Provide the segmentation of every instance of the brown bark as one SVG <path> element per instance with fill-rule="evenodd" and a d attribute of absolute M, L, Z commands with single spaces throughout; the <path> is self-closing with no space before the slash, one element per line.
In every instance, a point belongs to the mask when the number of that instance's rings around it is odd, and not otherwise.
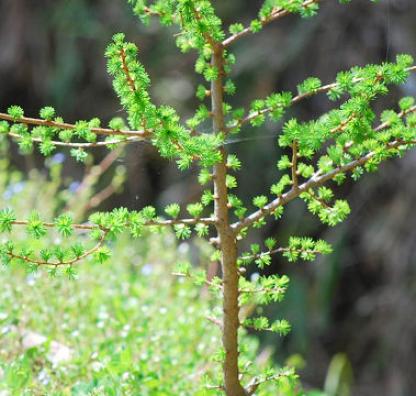
<path fill-rule="evenodd" d="M 229 396 L 245 396 L 246 394 L 239 380 L 238 357 L 238 330 L 239 326 L 238 285 L 239 276 L 237 268 L 237 250 L 235 234 L 229 222 L 227 202 L 228 198 L 226 183 L 227 168 L 226 163 L 226 151 L 222 148 L 222 160 L 214 168 L 214 187 L 215 207 L 216 227 L 222 256 L 223 288 L 223 335 L 222 339 L 225 352 L 225 357 L 223 369 L 225 394 Z M 212 61 L 213 66 L 217 67 L 219 74 L 218 78 L 211 83 L 213 125 L 214 134 L 224 130 L 223 95 L 223 47 L 219 44 L 214 50 Z"/>

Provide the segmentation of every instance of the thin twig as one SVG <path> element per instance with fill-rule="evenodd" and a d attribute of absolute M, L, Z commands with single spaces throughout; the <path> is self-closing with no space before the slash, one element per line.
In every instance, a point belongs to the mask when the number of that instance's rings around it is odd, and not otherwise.
<path fill-rule="evenodd" d="M 233 224 L 232 225 L 233 230 L 237 233 L 242 229 L 249 226 L 275 210 L 279 207 L 284 205 L 296 198 L 302 193 L 319 186 L 332 179 L 338 174 L 347 172 L 352 170 L 359 166 L 363 165 L 374 157 L 378 153 L 372 151 L 360 158 L 352 161 L 347 164 L 338 167 L 327 173 L 318 177 L 315 175 L 311 177 L 308 181 L 299 186 L 297 190 L 292 188 L 286 193 L 272 201 L 261 209 L 254 212 L 244 219 Z M 416 144 L 416 140 L 406 141 L 397 140 L 386 144 L 386 148 L 390 150 L 396 149 L 401 146 Z"/>
<path fill-rule="evenodd" d="M 4 113 L 0 113 L 0 119 L 16 123 L 20 123 L 28 125 L 32 125 L 52 127 L 59 129 L 72 130 L 76 129 L 76 125 L 68 123 L 55 121 L 50 121 L 36 118 L 26 117 L 22 117 L 16 120 L 8 114 Z M 115 130 L 108 128 L 94 127 L 89 129 L 93 132 L 98 135 L 102 135 L 113 136 L 117 135 L 133 137 L 140 137 L 144 139 L 148 138 L 150 135 L 150 131 L 144 131 L 122 130 Z"/>
<path fill-rule="evenodd" d="M 223 329 L 223 325 L 222 323 L 219 319 L 212 317 L 208 317 L 207 315 L 206 319 L 211 322 L 218 326 L 221 330 Z"/>
<path fill-rule="evenodd" d="M 315 90 L 294 96 L 291 101 L 292 105 L 312 96 L 322 93 L 325 93 L 337 87 L 338 87 L 338 83 L 330 83 L 319 88 Z M 273 107 L 269 107 L 259 111 L 251 113 L 237 122 L 238 123 L 227 129 L 232 129 L 243 125 L 249 122 L 259 116 L 264 115 L 273 111 L 274 109 Z M 416 66 L 413 66 L 406 69 L 407 72 L 412 72 L 416 71 Z M 364 78 L 355 78 L 351 81 L 354 83 L 360 82 L 364 80 Z"/>
<path fill-rule="evenodd" d="M 376 153 L 374 152 L 369 152 L 368 154 L 345 165 L 340 166 L 325 174 L 322 176 L 320 171 L 314 174 L 311 178 L 296 189 L 292 188 L 286 193 L 280 196 L 262 208 L 254 212 L 242 220 L 234 223 L 231 227 L 237 233 L 242 229 L 249 226 L 262 218 L 266 215 L 271 213 L 277 208 L 286 204 L 296 198 L 302 193 L 311 189 L 312 188 L 321 186 L 327 181 L 331 179 L 339 173 L 341 173 L 349 171 L 368 162 Z M 386 148 L 393 149 L 403 145 L 415 144 L 416 141 L 411 141 L 405 142 L 397 140 L 386 144 Z M 416 105 L 405 111 L 399 112 L 398 117 L 402 118 L 411 113 L 416 111 Z M 385 122 L 374 128 L 374 131 L 378 132 L 390 126 L 390 122 Z M 416 71 L 416 66 L 412 68 Z"/>
<path fill-rule="evenodd" d="M 260 20 L 262 27 L 266 26 L 272 22 L 290 14 L 291 12 L 282 8 L 278 8 L 272 12 L 270 16 L 264 19 Z M 228 47 L 236 41 L 252 32 L 251 27 L 247 27 L 240 32 L 232 35 L 223 41 L 222 43 L 224 47 Z M 301 5 L 304 9 L 311 5 L 319 2 L 322 0 L 307 0 Z"/>
<path fill-rule="evenodd" d="M 292 185 L 295 190 L 298 188 L 298 183 L 297 164 L 298 151 L 297 148 L 297 142 L 295 141 L 293 141 L 292 146 L 292 161 L 291 165 L 292 179 Z"/>
<path fill-rule="evenodd" d="M 74 148 L 82 148 L 86 149 L 88 148 L 107 147 L 111 145 L 125 144 L 130 143 L 142 141 L 145 139 L 141 138 L 135 137 L 130 137 L 122 140 L 115 140 L 105 141 L 86 143 L 69 142 L 55 141 L 51 141 L 49 142 L 55 146 Z M 7 135 L 18 140 L 23 138 L 23 136 L 10 132 Z M 42 144 L 44 140 L 37 138 L 31 138 L 32 142 Z"/>
<path fill-rule="evenodd" d="M 109 184 L 108 186 L 104 188 L 89 199 L 88 203 L 85 206 L 85 210 L 90 210 L 90 209 L 98 207 L 102 202 L 106 200 L 110 197 L 117 191 L 116 187 L 112 184 Z"/>
<path fill-rule="evenodd" d="M 321 251 L 310 249 L 295 249 L 288 247 L 279 247 L 281 248 L 276 248 L 271 250 L 255 254 L 248 255 L 244 255 L 240 258 L 243 260 L 253 260 L 258 259 L 264 256 L 278 253 L 291 252 L 295 252 L 300 253 L 305 252 L 309 254 L 319 254 L 320 252 Z"/>
<path fill-rule="evenodd" d="M 291 374 L 291 372 L 285 373 L 287 372 L 280 372 L 280 373 L 268 376 L 262 379 L 257 378 L 253 378 L 251 382 L 247 385 L 246 390 L 248 396 L 250 396 L 254 394 L 258 387 L 262 384 L 267 382 L 276 380 L 284 376 Z"/>
<path fill-rule="evenodd" d="M 136 90 L 135 83 L 134 82 L 129 71 L 126 59 L 126 53 L 123 47 L 120 52 L 120 54 L 122 62 L 122 68 L 129 86 L 133 94 L 134 92 L 135 94 Z"/>
<path fill-rule="evenodd" d="M 77 230 L 86 231 L 90 231 L 100 229 L 104 231 L 105 231 L 105 229 L 97 225 L 87 224 L 72 224 L 72 226 L 71 227 Z M 30 222 L 26 220 L 16 220 L 11 222 L 12 225 L 25 226 L 29 225 Z M 55 228 L 56 224 L 52 222 L 43 222 L 42 225 L 47 228 Z"/>
<path fill-rule="evenodd" d="M 183 219 L 161 220 L 150 220 L 145 222 L 142 226 L 169 226 L 178 224 L 193 225 L 199 223 L 207 224 L 208 225 L 217 223 L 214 218 L 190 218 L 188 219 Z M 72 228 L 79 230 L 85 230 L 89 231 L 99 229 L 105 231 L 106 229 L 97 225 L 85 224 L 72 224 Z M 11 222 L 12 225 L 18 225 L 27 226 L 30 222 L 26 220 L 16 220 Z M 56 224 L 51 222 L 43 222 L 42 225 L 48 228 L 52 228 L 56 227 Z M 126 226 L 127 228 L 129 224 L 127 222 Z"/>
<path fill-rule="evenodd" d="M 104 231 L 101 236 L 97 244 L 89 250 L 85 252 L 81 255 L 70 260 L 66 261 L 59 261 L 55 262 L 40 260 L 33 259 L 27 256 L 18 255 L 11 252 L 7 252 L 6 254 L 13 259 L 19 259 L 31 264 L 34 264 L 38 266 L 51 266 L 55 267 L 64 266 L 70 266 L 78 263 L 87 257 L 93 254 L 100 249 L 103 245 L 106 237 L 109 231 Z"/>

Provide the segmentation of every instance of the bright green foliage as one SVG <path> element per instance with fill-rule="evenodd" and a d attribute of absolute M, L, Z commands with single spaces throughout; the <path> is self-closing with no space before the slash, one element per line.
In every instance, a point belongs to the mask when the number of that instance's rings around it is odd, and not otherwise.
<path fill-rule="evenodd" d="M 179 214 L 180 210 L 180 206 L 177 204 L 174 203 L 169 205 L 165 208 L 165 212 L 170 216 L 174 218 L 177 218 Z"/>
<path fill-rule="evenodd" d="M 108 73 L 114 77 L 113 85 L 116 92 L 120 99 L 121 103 L 128 113 L 130 126 L 134 129 L 143 128 L 154 128 L 159 121 L 157 115 L 156 106 L 151 103 L 150 97 L 148 91 L 150 80 L 143 66 L 136 60 L 138 49 L 133 43 L 124 43 L 125 35 L 120 33 L 113 36 L 113 43 L 108 46 L 106 53 L 108 60 Z"/>
<path fill-rule="evenodd" d="M 55 219 L 55 224 L 58 231 L 62 236 L 67 237 L 71 236 L 73 232 L 73 228 L 72 227 L 73 221 L 72 217 L 68 214 L 62 214 Z"/>
<path fill-rule="evenodd" d="M 276 332 L 283 336 L 288 334 L 291 328 L 289 323 L 285 320 L 278 320 L 270 324 L 268 319 L 265 317 L 255 317 L 257 318 L 248 319 L 243 322 L 243 326 L 250 328 L 251 327 L 256 330 Z"/>
<path fill-rule="evenodd" d="M 0 211 L 0 232 L 9 232 L 11 231 L 13 222 L 16 220 L 16 216 L 13 210 L 8 208 L 7 208 Z"/>
<path fill-rule="evenodd" d="M 55 115 L 55 110 L 54 108 L 50 106 L 46 106 L 40 110 L 40 117 L 45 120 L 48 121 L 50 121 L 54 119 Z"/>
<path fill-rule="evenodd" d="M 289 261 L 295 261 L 299 258 L 303 260 L 311 261 L 315 259 L 317 254 L 328 254 L 332 252 L 331 246 L 326 242 L 322 240 L 315 241 L 310 238 L 305 238 L 291 237 L 289 240 L 289 246 L 283 249 L 283 255 L 288 258 Z"/>
<path fill-rule="evenodd" d="M 20 106 L 14 105 L 10 107 L 9 106 L 7 113 L 11 116 L 14 121 L 16 121 L 20 119 L 24 116 L 24 112 L 22 108 Z"/>
<path fill-rule="evenodd" d="M 222 137 L 208 134 L 200 134 L 195 136 L 179 123 L 179 118 L 174 109 L 167 106 L 156 107 L 151 101 L 148 91 L 150 80 L 142 65 L 137 60 L 137 48 L 134 44 L 124 42 L 124 34 L 116 34 L 113 39 L 113 43 L 109 45 L 106 54 L 109 72 L 114 78 L 114 88 L 129 116 L 129 124 L 134 129 L 142 128 L 146 132 L 150 134 L 152 141 L 159 150 L 161 155 L 168 158 L 178 158 L 177 162 L 180 169 L 188 169 L 194 160 L 198 160 L 203 167 L 211 166 L 220 159 L 217 147 L 222 143 Z M 207 109 L 204 115 L 199 114 L 199 118 L 205 118 L 208 114 Z"/>
<path fill-rule="evenodd" d="M 281 302 L 290 282 L 286 276 L 263 275 L 263 268 L 273 265 L 273 255 L 279 253 L 289 262 L 314 260 L 318 254 L 330 254 L 333 250 L 327 242 L 306 237 L 289 237 L 286 242 L 269 236 L 262 244 L 242 245 L 252 228 L 262 228 L 271 220 L 280 220 L 287 203 L 299 198 L 305 202 L 309 211 L 325 224 L 333 227 L 347 218 L 350 208 L 346 200 L 337 198 L 337 187 L 350 177 L 356 181 L 366 172 L 375 172 L 382 161 L 401 155 L 416 144 L 416 106 L 413 98 L 405 97 L 392 109 L 384 110 L 379 118 L 373 107 L 373 101 L 389 92 L 391 86 L 405 83 L 415 67 L 411 55 L 399 55 L 394 62 L 354 68 L 338 73 L 335 83 L 324 85 L 317 77 L 309 77 L 297 86 L 297 92 L 274 92 L 263 98 L 254 99 L 242 109 L 220 99 L 236 94 L 238 88 L 229 76 L 237 60 L 229 48 L 233 43 L 246 35 L 259 32 L 268 24 L 291 13 L 310 18 L 317 13 L 319 1 L 310 0 L 266 0 L 255 18 L 246 27 L 237 21 L 225 30 L 210 0 L 128 0 L 135 12 L 145 24 L 154 16 L 164 25 L 177 26 L 176 43 L 182 52 L 195 51 L 195 71 L 202 76 L 196 88 L 196 97 L 201 101 L 194 114 L 183 123 L 174 108 L 153 103 L 150 92 L 151 81 L 139 57 L 139 48 L 121 33 L 115 35 L 105 54 L 114 89 L 127 115 L 127 122 L 118 117 L 111 120 L 108 128 L 102 127 L 99 119 L 81 120 L 73 124 L 65 123 L 50 106 L 40 109 L 40 120 L 26 118 L 20 106 L 11 106 L 5 114 L 0 114 L 0 137 L 8 136 L 17 142 L 22 153 L 30 153 L 35 147 L 47 157 L 61 147 L 69 147 L 71 157 L 80 162 L 89 161 L 89 148 L 106 145 L 110 150 L 121 144 L 146 140 L 155 146 L 162 157 L 175 161 L 180 170 L 198 167 L 197 180 L 205 188 L 197 202 L 168 204 L 164 209 L 166 220 L 153 205 L 134 211 L 121 208 L 91 214 L 86 223 L 76 223 L 70 214 L 53 215 L 50 223 L 36 210 L 20 220 L 10 208 L 0 209 L 0 232 L 6 236 L 0 247 L 1 260 L 8 266 L 26 264 L 31 273 L 44 265 L 53 276 L 62 273 L 72 279 L 76 277 L 75 265 L 86 259 L 101 264 L 111 259 L 113 245 L 123 238 L 143 238 L 149 232 L 159 234 L 164 226 L 171 226 L 178 240 L 187 240 L 195 236 L 206 238 L 217 248 L 210 253 L 210 261 L 221 261 L 227 251 L 221 244 L 221 230 L 232 234 L 228 241 L 239 253 L 234 271 L 238 271 L 238 304 L 240 309 Z M 238 134 L 243 127 L 260 128 L 267 122 L 275 123 L 284 119 L 277 143 L 283 154 L 277 159 L 276 181 L 261 194 L 245 202 L 238 195 L 239 172 L 243 167 L 237 155 L 227 152 L 226 140 L 230 134 Z M 292 367 L 275 370 L 256 366 L 240 343 L 241 358 L 238 363 L 245 376 L 242 381 L 247 394 L 266 395 L 304 395 Z M 228 283 L 183 260 L 177 267 L 175 273 L 210 291 L 215 303 L 207 315 L 212 322 L 222 324 L 222 312 L 215 307 Z M 144 361 L 136 376 L 147 375 L 144 394 L 206 394 L 206 389 L 180 377 L 178 385 L 162 384 Z M 331 110 L 308 122 L 286 117 L 295 104 L 321 92 L 337 104 Z M 291 325 L 284 319 L 272 321 L 264 315 L 243 318 L 242 327 L 288 335 Z M 204 385 L 213 384 L 212 394 L 221 394 L 222 381 L 216 368 L 206 373 L 209 381 L 201 380 Z M 24 243 L 15 237 L 22 224 L 33 243 Z M 261 272 L 249 280 L 244 275 L 248 265 L 258 267 Z M 224 363 L 224 350 L 209 351 L 214 362 Z M 116 356 L 120 361 L 133 362 L 129 351 Z M 213 132 L 201 132 L 205 126 L 214 119 Z M 170 351 L 162 350 L 161 359 L 170 360 Z M 222 213 L 229 209 L 230 221 Z M 175 340 L 171 333 L 165 336 L 169 340 Z M 181 213 L 187 214 L 190 218 L 180 218 Z M 49 243 L 54 236 L 59 242 Z M 209 310 L 208 304 L 203 306 L 204 312 Z"/>
<path fill-rule="evenodd" d="M 317 91 L 321 86 L 322 85 L 320 79 L 319 79 L 315 77 L 311 77 L 307 79 L 306 79 L 302 84 L 298 85 L 298 92 L 300 95 L 311 94 L 316 93 Z"/>
<path fill-rule="evenodd" d="M 27 228 L 27 232 L 32 236 L 38 239 L 46 234 L 46 229 L 43 222 L 40 218 L 39 214 L 37 212 L 33 211 L 29 217 L 28 220 Z"/>

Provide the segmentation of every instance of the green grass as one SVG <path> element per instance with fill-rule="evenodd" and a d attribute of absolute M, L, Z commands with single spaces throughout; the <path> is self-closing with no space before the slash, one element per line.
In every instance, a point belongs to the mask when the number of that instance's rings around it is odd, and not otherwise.
<path fill-rule="evenodd" d="M 221 316 L 221 302 L 203 286 L 196 286 L 189 280 L 171 275 L 178 260 L 191 260 L 206 269 L 210 264 L 211 247 L 205 242 L 197 240 L 178 245 L 172 232 L 166 231 L 158 235 L 149 235 L 134 241 L 127 236 L 120 238 L 111 246 L 112 258 L 104 265 L 95 264 L 87 260 L 77 267 L 77 279 L 69 279 L 64 272 L 53 278 L 46 270 L 36 271 L 24 264 L 0 265 L 0 396 L 94 396 L 206 396 L 223 394 L 216 389 L 208 389 L 207 385 L 221 385 L 221 336 L 219 328 L 208 320 L 208 316 Z M 0 208 L 12 207 L 20 218 L 25 218 L 32 209 L 38 210 L 44 219 L 53 219 L 72 195 L 68 187 L 70 180 L 62 181 L 60 163 L 51 163 L 47 174 L 34 171 L 24 178 L 20 172 L 11 171 L 7 157 L 0 158 Z M 258 338 L 242 333 L 241 362 L 245 382 L 249 381 L 253 375 L 273 365 L 268 357 L 257 360 L 255 365 L 248 367 L 246 362 L 255 360 L 255 356 L 270 356 L 259 352 Z M 271 383 L 258 389 L 256 396 L 287 396 L 304 395 L 286 384 Z M 39 241 L 29 240 L 23 228 L 15 227 L 12 239 L 27 248 L 39 249 Z M 54 234 L 40 242 L 57 245 L 62 242 Z"/>
<path fill-rule="evenodd" d="M 43 271 L 33 274 L 28 274 L 20 268 L 1 268 L 0 273 L 1 290 L 0 295 L 0 366 L 3 372 L 0 389 L 6 389 L 13 395 L 196 395 L 201 387 L 202 376 L 211 370 L 213 363 L 206 357 L 214 355 L 220 344 L 219 330 L 206 319 L 211 298 L 203 290 L 199 290 L 186 280 L 178 279 L 171 275 L 175 257 L 170 252 L 175 252 L 175 242 L 171 234 L 148 238 L 131 246 L 128 239 L 114 247 L 114 254 L 112 262 L 104 266 L 84 264 L 76 280 L 69 280 L 63 275 L 53 279 Z M 56 363 L 56 357 L 50 356 L 51 345 L 54 341 L 66 346 L 73 352 L 70 360 Z M 27 332 L 33 332 L 45 336 L 47 340 L 44 344 L 27 349 Z"/>

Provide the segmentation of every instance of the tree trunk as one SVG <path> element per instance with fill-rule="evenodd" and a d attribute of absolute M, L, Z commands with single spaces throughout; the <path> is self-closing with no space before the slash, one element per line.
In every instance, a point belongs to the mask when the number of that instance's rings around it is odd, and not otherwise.
<path fill-rule="evenodd" d="M 225 355 L 223 370 L 225 392 L 227 396 L 245 396 L 246 394 L 239 380 L 238 357 L 238 331 L 239 325 L 238 286 L 239 275 L 237 268 L 237 248 L 235 235 L 230 226 L 228 215 L 228 197 L 226 183 L 227 168 L 226 163 L 227 159 L 225 149 L 221 148 L 222 160 L 214 168 L 214 189 L 216 225 L 219 243 L 222 254 L 223 290 L 223 319 L 222 338 Z M 224 130 L 223 95 L 223 48 L 219 46 L 214 49 L 212 63 L 218 70 L 219 76 L 211 85 L 212 106 L 213 118 L 213 132 L 218 133 Z"/>

